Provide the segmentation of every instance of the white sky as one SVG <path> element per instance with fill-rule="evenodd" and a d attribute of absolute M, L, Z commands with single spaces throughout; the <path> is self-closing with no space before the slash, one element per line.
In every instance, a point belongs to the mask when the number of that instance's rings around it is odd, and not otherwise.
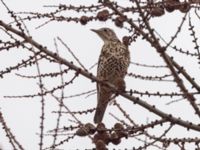
<path fill-rule="evenodd" d="M 14 72 L 0 79 L 0 108 L 3 114 L 7 124 L 18 140 L 22 144 L 26 150 L 34 150 L 38 149 L 39 138 L 37 134 L 40 132 L 39 128 L 40 118 L 40 109 L 41 107 L 40 98 L 28 99 L 4 99 L 3 96 L 8 95 L 15 95 L 32 94 L 38 92 L 37 80 L 33 80 L 23 79 L 14 75 L 14 73 L 20 73 L 26 75 L 37 75 L 36 68 L 36 67 L 22 69 L 20 72 Z M 97 35 L 90 31 L 91 28 L 110 27 L 114 29 L 120 39 L 127 34 L 127 32 L 113 26 L 112 22 L 98 22 L 90 23 L 85 26 L 78 24 L 63 22 L 53 22 L 37 30 L 34 28 L 44 22 L 44 20 L 40 21 L 36 20 L 31 22 L 25 22 L 33 38 L 38 42 L 46 45 L 48 49 L 55 51 L 53 39 L 59 36 L 70 47 L 87 69 L 97 62 L 101 47 L 103 43 Z M 171 113 L 175 116 L 180 117 L 185 120 L 198 121 L 190 106 L 186 100 L 168 106 L 163 105 L 171 100 L 164 98 L 149 98 L 144 97 L 143 100 L 148 100 L 148 103 L 155 104 L 158 108 L 167 113 Z M 163 65 L 162 59 L 149 45 L 146 41 L 138 39 L 137 42 L 132 44 L 130 48 L 131 56 L 131 61 L 154 65 L 158 64 Z M 177 11 L 177 12 L 165 15 L 166 16 L 153 19 L 152 24 L 165 40 L 169 41 L 170 37 L 175 33 L 178 25 L 179 25 L 183 15 Z M 48 12 L 54 8 L 43 8 L 43 5 L 51 5 L 68 2 L 64 1 L 42 1 L 36 0 L 32 1 L 18 0 L 17 2 L 12 0 L 5 0 L 10 9 L 16 12 L 33 11 Z M 155 91 L 170 92 L 177 91 L 175 83 L 161 83 L 141 80 L 128 77 L 126 79 L 128 89 Z M 145 110 L 139 106 L 133 104 L 121 97 L 116 99 L 138 124 L 144 123 L 148 117 L 150 121 L 159 118 Z M 13 65 L 18 62 L 23 58 L 27 58 L 29 53 L 25 50 L 19 49 L 8 52 L 0 52 L 0 71 L 7 66 Z M 96 106 L 96 94 L 86 99 L 84 96 L 65 100 L 65 103 L 72 111 L 85 110 Z M 200 80 L 199 73 L 199 68 L 196 64 L 197 60 L 169 50 L 168 53 L 175 56 L 175 60 L 180 64 L 185 66 L 186 70 L 196 78 L 198 84 Z M 45 105 L 45 131 L 55 128 L 57 115 L 50 112 L 58 109 L 58 103 L 51 97 L 47 95 Z M 65 88 L 65 96 L 83 92 L 88 90 L 95 89 L 96 85 L 87 79 L 81 77 L 76 79 L 73 85 L 71 84 Z M 191 42 L 191 38 L 187 30 L 188 26 L 188 21 L 186 21 L 182 33 L 174 44 L 187 50 L 194 52 L 193 46 Z M 158 75 L 170 74 L 169 70 L 165 69 L 158 70 L 152 69 L 146 69 L 132 65 L 129 69 L 129 72 L 146 75 Z M 69 141 L 66 145 L 68 149 L 78 149 L 92 148 L 91 141 L 87 138 L 78 138 Z M 116 121 L 109 114 L 109 112 L 116 114 L 120 117 L 123 115 L 113 106 L 108 106 L 104 119 L 107 127 L 112 127 Z M 199 136 L 196 132 L 187 133 L 185 129 L 181 128 L 175 128 L 167 135 L 180 137 Z M 12 150 L 3 130 L 0 128 L 0 145 L 6 150 Z M 47 72 L 58 71 L 58 66 L 42 62 L 41 67 L 42 73 Z M 0 4 L 0 19 L 6 22 L 10 22 L 11 20 L 2 4 Z M 108 148 L 132 148 L 132 140 L 123 140 L 121 144 L 116 147 L 110 144 Z M 45 87 L 50 88 L 60 84 L 60 79 L 45 79 Z M 59 43 L 59 53 L 68 60 L 75 61 L 63 46 Z M 94 113 L 87 115 L 76 115 L 83 123 L 92 122 Z M 72 123 L 67 119 L 72 119 L 70 115 L 63 115 L 62 120 L 63 125 L 68 126 Z M 52 144 L 52 138 L 45 137 L 45 146 Z M 192 15 L 195 24 L 199 26 L 199 21 L 196 17 Z M 64 76 L 66 81 L 70 79 L 72 74 Z M 159 129 L 151 132 L 155 134 L 158 133 L 162 134 Z M 96 75 L 96 68 L 92 68 L 91 72 Z M 72 4 L 79 4 L 79 0 L 74 0 Z M 5 36 L 0 35 L 0 39 L 5 39 Z M 84 1 L 85 3 L 90 4 L 91 1 Z M 139 143 L 134 143 L 136 147 Z M 178 147 L 172 147 L 174 150 Z"/>

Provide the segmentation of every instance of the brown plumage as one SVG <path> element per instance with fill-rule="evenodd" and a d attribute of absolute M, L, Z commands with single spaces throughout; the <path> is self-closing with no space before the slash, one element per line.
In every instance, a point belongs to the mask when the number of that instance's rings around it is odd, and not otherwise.
<path fill-rule="evenodd" d="M 125 90 L 125 85 L 124 78 L 127 72 L 128 67 L 130 62 L 130 56 L 128 48 L 122 43 L 120 41 L 117 37 L 113 30 L 108 28 L 102 28 L 98 30 L 96 30 L 92 29 L 92 31 L 98 34 L 104 42 L 99 59 L 98 64 L 97 72 L 97 76 L 100 80 L 107 81 L 116 86 L 117 89 L 123 91 Z M 108 87 L 103 86 L 99 84 L 97 84 L 97 106 L 94 118 L 94 122 L 97 123 L 103 122 L 102 121 L 107 105 L 110 100 L 113 93 Z"/>

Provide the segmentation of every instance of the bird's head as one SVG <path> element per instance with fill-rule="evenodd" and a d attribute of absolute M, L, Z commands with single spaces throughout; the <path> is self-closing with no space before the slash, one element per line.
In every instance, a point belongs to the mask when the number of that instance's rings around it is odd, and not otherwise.
<path fill-rule="evenodd" d="M 119 41 L 119 40 L 115 33 L 112 29 L 108 28 L 101 28 L 99 29 L 95 30 L 97 29 L 92 29 L 90 30 L 98 34 L 100 37 L 104 42 L 115 41 Z"/>

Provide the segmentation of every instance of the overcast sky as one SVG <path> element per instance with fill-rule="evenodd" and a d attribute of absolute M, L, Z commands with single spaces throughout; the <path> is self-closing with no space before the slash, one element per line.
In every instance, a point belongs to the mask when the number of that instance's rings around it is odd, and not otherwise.
<path fill-rule="evenodd" d="M 38 80 L 26 79 L 15 76 L 15 72 L 24 75 L 37 75 L 36 66 L 29 68 L 25 68 L 7 75 L 2 79 L 0 79 L 0 109 L 3 114 L 7 124 L 18 140 L 23 145 L 26 150 L 38 150 L 39 136 L 36 134 L 40 132 L 39 127 L 41 111 L 41 107 L 40 98 L 28 99 L 6 99 L 2 96 L 9 95 L 16 95 L 33 94 L 39 92 Z M 109 27 L 114 29 L 120 39 L 127 34 L 126 30 L 115 27 L 112 22 L 96 22 L 90 23 L 85 26 L 79 24 L 64 22 L 52 22 L 43 27 L 34 29 L 46 21 L 44 20 L 36 20 L 29 22 L 25 22 L 34 40 L 45 45 L 49 49 L 55 52 L 54 42 L 54 38 L 60 37 L 65 42 L 81 61 L 87 69 L 97 62 L 100 51 L 103 43 L 99 37 L 89 30 L 92 29 L 97 29 L 101 27 Z M 162 58 L 156 52 L 147 42 L 139 39 L 130 46 L 131 60 L 133 62 L 155 65 L 164 65 Z M 185 120 L 198 121 L 193 111 L 186 100 L 167 106 L 164 104 L 173 99 L 165 99 L 153 98 L 149 99 L 144 96 L 144 100 L 149 100 L 148 102 L 152 104 L 156 104 L 158 108 L 167 113 L 171 113 L 175 116 L 180 117 Z M 178 25 L 180 25 L 183 14 L 177 11 L 175 13 L 167 14 L 163 17 L 155 18 L 151 21 L 152 25 L 165 40 L 169 41 L 171 36 L 175 33 Z M 66 4 L 66 1 L 42 1 L 36 0 L 32 1 L 20 0 L 16 1 L 10 0 L 5 0 L 6 4 L 15 12 L 37 11 L 42 12 L 49 12 L 55 8 L 42 7 L 45 5 L 57 5 L 60 3 Z M 148 90 L 153 92 L 157 91 L 168 92 L 179 91 L 174 82 L 164 82 L 164 83 L 148 81 L 126 77 L 127 89 L 132 89 L 144 91 Z M 160 119 L 139 106 L 133 104 L 121 97 L 116 99 L 138 124 L 145 123 L 148 117 L 148 120 Z M 30 53 L 25 50 L 19 49 L 15 49 L 9 52 L 0 52 L 0 70 L 8 66 L 13 65 L 18 62 L 23 58 L 27 58 Z M 96 107 L 96 94 L 86 98 L 84 96 L 64 100 L 65 104 L 73 111 L 84 110 Z M 180 54 L 169 49 L 168 54 L 175 56 L 175 60 L 186 68 L 189 73 L 193 75 L 198 83 L 200 82 L 199 71 L 196 59 Z M 57 115 L 52 113 L 52 111 L 58 110 L 58 103 L 50 96 L 45 97 L 45 112 L 46 116 L 45 121 L 45 132 L 55 128 Z M 74 80 L 74 83 L 66 87 L 64 95 L 66 96 L 88 91 L 96 88 L 96 84 L 83 77 Z M 188 31 L 188 20 L 184 25 L 183 30 L 176 41 L 172 45 L 176 45 L 194 53 L 194 45 L 192 45 L 191 38 Z M 168 69 L 160 69 L 144 68 L 131 65 L 128 71 L 138 74 L 160 76 L 171 73 Z M 69 149 L 82 149 L 78 145 L 84 145 L 84 148 L 91 148 L 91 140 L 87 138 L 81 138 L 77 137 L 66 144 Z M 109 112 L 114 113 L 121 117 L 123 115 L 111 104 L 107 110 L 104 118 L 107 127 L 112 127 L 116 120 L 109 115 Z M 188 134 L 184 128 L 174 128 L 168 135 L 174 137 L 173 130 L 180 136 L 198 136 L 198 134 L 192 131 Z M 11 146 L 6 137 L 4 131 L 0 128 L 0 143 L 5 150 L 11 150 Z M 58 45 L 60 55 L 68 60 L 73 61 L 77 64 L 74 59 L 64 47 L 58 41 Z M 43 73 L 48 72 L 59 71 L 58 66 L 46 63 L 41 63 L 41 69 Z M 0 19 L 8 23 L 12 21 L 6 10 L 0 2 Z M 60 84 L 60 78 L 55 79 L 45 79 L 45 87 L 49 89 Z M 92 122 L 94 113 L 87 115 L 76 115 L 83 123 Z M 72 123 L 67 119 L 73 119 L 69 114 L 62 117 L 62 125 L 68 126 Z M 117 148 L 132 147 L 131 140 L 124 140 Z M 52 144 L 52 138 L 45 137 L 45 146 Z M 199 21 L 192 13 L 193 23 L 199 26 Z M 65 80 L 68 81 L 74 73 L 70 73 L 65 76 Z M 0 39 L 7 39 L 5 37 L 0 29 Z M 73 5 L 78 5 L 80 1 L 73 0 Z M 90 71 L 96 75 L 96 66 Z M 159 129 L 151 132 L 154 133 L 160 133 Z M 116 148 L 110 143 L 109 148 Z M 80 2 L 90 4 L 90 1 Z M 194 28 L 198 32 L 199 29 Z M 134 146 L 138 146 L 136 142 Z M 190 87 L 188 83 L 185 84 Z"/>

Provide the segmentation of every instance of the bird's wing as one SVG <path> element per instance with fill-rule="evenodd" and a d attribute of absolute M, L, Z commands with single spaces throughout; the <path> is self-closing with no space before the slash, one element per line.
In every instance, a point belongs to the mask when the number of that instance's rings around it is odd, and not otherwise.
<path fill-rule="evenodd" d="M 97 78 L 101 80 L 103 80 L 102 77 L 101 73 L 103 68 L 102 67 L 101 63 L 103 62 L 103 51 L 105 44 L 102 48 L 101 53 L 99 57 L 98 63 L 97 66 Z M 99 83 L 96 84 L 97 88 L 97 101 L 99 101 L 100 97 L 101 87 Z"/>

